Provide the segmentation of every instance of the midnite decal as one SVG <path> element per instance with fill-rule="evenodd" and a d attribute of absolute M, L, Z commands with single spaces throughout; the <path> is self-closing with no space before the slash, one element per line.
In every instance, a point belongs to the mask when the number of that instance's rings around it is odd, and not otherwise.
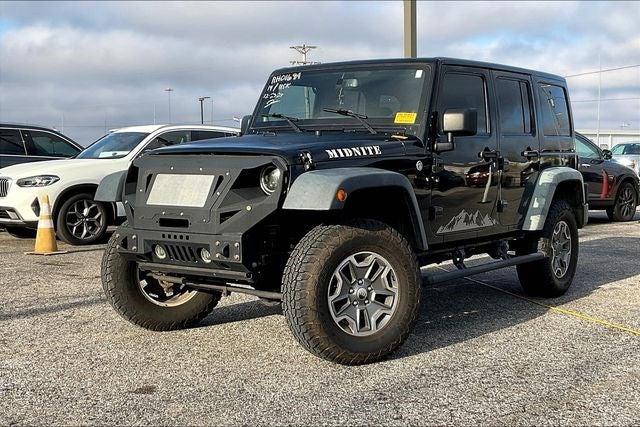
<path fill-rule="evenodd" d="M 356 157 L 373 156 L 382 154 L 380 146 L 363 146 L 359 147 L 343 148 L 329 149 L 325 150 L 328 155 L 329 159 L 337 158 Z"/>

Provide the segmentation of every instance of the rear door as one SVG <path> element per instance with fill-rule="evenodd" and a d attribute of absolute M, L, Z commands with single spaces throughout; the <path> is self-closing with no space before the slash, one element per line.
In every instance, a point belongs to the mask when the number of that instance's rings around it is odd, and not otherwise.
<path fill-rule="evenodd" d="M 0 128 L 0 168 L 6 167 L 15 164 L 22 163 L 28 161 L 27 155 L 20 131 L 19 129 L 13 128 Z"/>
<path fill-rule="evenodd" d="M 577 153 L 579 157 L 579 165 L 585 184 L 587 184 L 588 198 L 589 201 L 597 201 L 608 198 L 608 185 L 609 179 L 604 166 L 604 159 L 599 149 L 589 141 L 577 135 L 575 139 Z"/>
<path fill-rule="evenodd" d="M 498 119 L 499 151 L 504 160 L 504 167 L 501 178 L 500 198 L 501 202 L 499 217 L 501 225 L 511 228 L 516 228 L 524 213 L 520 208 L 520 201 L 522 200 L 526 182 L 539 165 L 539 143 L 535 125 L 535 113 L 533 100 L 531 77 L 525 74 L 497 71 L 492 71 L 498 107 Z"/>
<path fill-rule="evenodd" d="M 69 158 L 78 154 L 80 150 L 59 136 L 49 132 L 37 130 L 24 130 L 22 131 L 27 153 L 31 156 L 36 157 L 40 157 L 40 160 L 63 158 Z"/>

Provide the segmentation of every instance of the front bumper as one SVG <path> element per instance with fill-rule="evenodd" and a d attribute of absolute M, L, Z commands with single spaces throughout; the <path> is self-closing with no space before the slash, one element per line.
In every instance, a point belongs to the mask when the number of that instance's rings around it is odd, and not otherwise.
<path fill-rule="evenodd" d="M 242 239 L 240 235 L 182 233 L 171 231 L 141 230 L 121 225 L 115 234 L 118 241 L 118 252 L 126 258 L 137 262 L 139 267 L 144 271 L 171 273 L 183 276 L 203 277 L 220 280 L 228 280 L 252 283 L 254 278 L 252 273 L 243 263 L 243 251 Z M 156 246 L 161 246 L 164 250 L 165 258 L 159 258 L 154 250 Z M 211 262 L 206 262 L 201 255 L 203 248 L 211 254 Z"/>
<path fill-rule="evenodd" d="M 0 224 L 6 225 L 17 226 L 35 227 L 38 221 L 40 208 L 38 199 L 38 195 L 45 194 L 49 195 L 50 202 L 53 206 L 57 194 L 56 185 L 57 183 L 51 186 L 30 188 L 17 186 L 15 180 L 11 180 L 8 191 L 4 197 L 0 197 Z"/>

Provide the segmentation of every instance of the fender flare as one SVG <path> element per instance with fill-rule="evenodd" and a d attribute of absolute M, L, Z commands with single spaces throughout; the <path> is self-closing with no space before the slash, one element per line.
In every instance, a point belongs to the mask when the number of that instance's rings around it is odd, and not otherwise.
<path fill-rule="evenodd" d="M 352 167 L 310 171 L 302 174 L 293 182 L 283 203 L 283 210 L 305 210 L 318 211 L 341 210 L 345 206 L 345 202 L 341 202 L 336 199 L 336 194 L 339 189 L 345 190 L 348 195 L 358 190 L 385 187 L 395 187 L 404 192 L 408 200 L 413 232 L 420 249 L 426 250 L 428 246 L 420 209 L 412 186 L 407 178 L 399 173 L 371 167 Z"/>
<path fill-rule="evenodd" d="M 96 201 L 107 202 L 121 202 L 125 182 L 128 170 L 120 171 L 108 175 L 103 178 L 97 188 L 94 198 Z"/>
<path fill-rule="evenodd" d="M 562 166 L 546 168 L 540 172 L 535 184 L 524 219 L 522 229 L 526 231 L 537 231 L 542 230 L 557 188 L 561 183 L 569 181 L 579 181 L 581 190 L 579 199 L 582 205 L 582 213 L 583 217 L 577 220 L 583 224 L 587 224 L 588 214 L 588 207 L 582 174 L 578 170 L 568 167 Z"/>

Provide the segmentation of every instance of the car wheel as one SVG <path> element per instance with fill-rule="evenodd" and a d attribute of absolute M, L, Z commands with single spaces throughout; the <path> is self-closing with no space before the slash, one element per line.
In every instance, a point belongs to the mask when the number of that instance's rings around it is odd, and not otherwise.
<path fill-rule="evenodd" d="M 23 227 L 5 226 L 5 230 L 12 236 L 14 237 L 23 239 L 34 238 L 36 237 L 37 230 Z"/>
<path fill-rule="evenodd" d="M 407 242 L 397 231 L 383 223 L 372 220 L 361 220 L 343 225 L 321 225 L 314 228 L 302 238 L 291 253 L 283 274 L 283 311 L 290 328 L 298 342 L 312 354 L 337 363 L 352 365 L 377 361 L 392 352 L 404 342 L 416 320 L 420 303 L 421 277 L 415 255 Z"/>
<path fill-rule="evenodd" d="M 71 196 L 63 202 L 57 213 L 56 222 L 56 234 L 62 240 L 72 245 L 85 245 L 95 243 L 100 241 L 104 238 L 108 224 L 108 215 L 107 210 L 104 204 L 94 200 L 92 195 L 88 193 L 82 193 Z"/>
<path fill-rule="evenodd" d="M 621 186 L 616 197 L 614 207 L 607 208 L 606 212 L 610 220 L 619 222 L 632 220 L 636 212 L 638 202 L 636 192 L 632 184 L 628 182 L 624 182 Z"/>
<path fill-rule="evenodd" d="M 117 313 L 130 322 L 134 324 L 150 330 L 163 331 L 179 329 L 194 326 L 211 312 L 220 300 L 221 292 L 205 293 L 187 289 L 183 285 L 172 283 L 166 283 L 146 276 L 139 270 L 136 262 L 124 259 L 117 251 L 118 238 L 117 231 L 109 241 L 103 256 L 101 273 L 103 288 L 107 299 Z"/>
<path fill-rule="evenodd" d="M 549 256 L 541 260 L 516 266 L 520 283 L 527 294 L 534 296 L 547 297 L 556 297 L 562 295 L 569 289 L 576 271 L 579 250 L 578 231 L 577 224 L 574 213 L 570 205 L 563 200 L 553 202 L 546 219 L 544 227 L 541 233 L 532 235 L 522 242 L 522 248 L 518 251 L 520 255 L 541 251 Z"/>

